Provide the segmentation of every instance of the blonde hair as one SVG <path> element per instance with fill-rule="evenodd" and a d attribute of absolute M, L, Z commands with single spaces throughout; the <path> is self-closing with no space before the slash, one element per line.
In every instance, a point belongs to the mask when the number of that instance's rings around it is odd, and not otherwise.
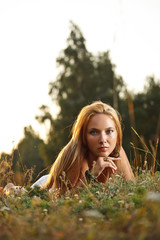
<path fill-rule="evenodd" d="M 80 174 L 80 169 L 82 160 L 87 156 L 88 149 L 86 141 L 86 130 L 88 123 L 90 119 L 93 115 L 102 113 L 108 115 L 115 122 L 115 126 L 117 131 L 117 142 L 116 147 L 113 152 L 119 152 L 122 142 L 121 118 L 119 113 L 111 106 L 100 101 L 96 101 L 82 108 L 72 128 L 72 137 L 68 144 L 62 149 L 57 158 L 53 164 L 50 173 L 50 177 L 46 185 L 49 189 L 53 187 L 63 189 L 65 186 L 62 177 L 65 172 L 65 176 L 68 182 L 68 187 L 71 188 L 73 187 L 72 183 L 73 183 L 75 177 Z"/>

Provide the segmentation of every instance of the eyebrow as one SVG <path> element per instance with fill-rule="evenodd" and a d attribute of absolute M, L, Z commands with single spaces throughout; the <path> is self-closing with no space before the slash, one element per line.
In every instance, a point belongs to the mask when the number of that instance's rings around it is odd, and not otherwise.
<path fill-rule="evenodd" d="M 114 129 L 116 128 L 114 127 L 107 127 L 109 128 L 105 128 L 105 130 Z M 93 127 L 89 128 L 89 130 L 100 130 L 97 128 L 91 128 Z"/>

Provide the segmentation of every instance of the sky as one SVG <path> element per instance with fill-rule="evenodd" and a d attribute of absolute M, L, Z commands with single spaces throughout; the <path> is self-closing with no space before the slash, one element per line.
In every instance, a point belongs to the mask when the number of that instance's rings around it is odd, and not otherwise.
<path fill-rule="evenodd" d="M 79 26 L 86 40 L 87 49 L 95 55 L 99 52 L 110 51 L 111 60 L 116 66 L 116 74 L 121 75 L 126 83 L 129 91 L 138 92 L 142 91 L 147 76 L 155 76 L 158 80 L 160 77 L 160 16 L 160 0 L 56 0 L 0 0 L 0 113 L 0 152 L 11 153 L 13 149 L 23 137 L 23 130 L 25 126 L 32 125 L 33 128 L 44 141 L 48 129 L 48 125 L 40 125 L 34 117 L 40 113 L 39 108 L 43 103 L 49 106 L 53 116 L 56 116 L 57 110 L 56 106 L 52 103 L 48 94 L 49 86 L 49 82 L 54 81 L 58 73 L 56 66 L 56 60 L 61 50 L 65 49 L 66 45 L 66 40 L 69 35 L 70 19 Z"/>

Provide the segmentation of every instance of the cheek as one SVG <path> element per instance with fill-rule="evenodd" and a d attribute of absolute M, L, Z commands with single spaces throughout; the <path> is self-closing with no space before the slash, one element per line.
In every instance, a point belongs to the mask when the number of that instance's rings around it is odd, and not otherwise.
<path fill-rule="evenodd" d="M 90 136 L 87 136 L 86 139 L 86 143 L 88 147 L 92 142 L 92 140 Z"/>
<path fill-rule="evenodd" d="M 86 141 L 88 147 L 92 147 L 94 144 L 96 140 L 96 139 L 91 136 L 87 136 Z"/>
<path fill-rule="evenodd" d="M 116 145 L 117 141 L 117 134 L 116 134 L 112 135 L 112 137 L 110 139 L 111 143 L 114 145 Z"/>

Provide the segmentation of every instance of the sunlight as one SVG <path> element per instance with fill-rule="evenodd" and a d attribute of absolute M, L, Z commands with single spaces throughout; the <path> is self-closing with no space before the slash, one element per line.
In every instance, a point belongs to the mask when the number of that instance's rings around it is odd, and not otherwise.
<path fill-rule="evenodd" d="M 86 38 L 86 45 L 89 51 L 96 53 L 102 51 L 110 51 L 110 55 L 113 62 L 116 66 L 116 73 L 122 76 L 127 85 L 129 90 L 140 91 L 143 89 L 144 81 L 147 76 L 153 74 L 157 77 L 160 77 L 159 65 L 160 59 L 160 50 L 159 45 L 160 39 L 159 30 L 160 19 L 158 10 L 160 2 L 155 0 L 151 2 L 145 1 L 122 1 L 116 0 L 112 2 L 110 1 L 87 0 L 84 5 L 81 0 L 75 1 L 71 0 L 67 2 L 63 0 L 57 1 L 50 1 L 36 0 L 32 1 L 16 0 L 14 2 L 10 0 L 0 1 L 0 30 L 1 34 L 0 45 L 0 63 L 1 67 L 0 76 L 0 87 L 1 91 L 0 98 L 1 119 L 0 126 L 0 151 L 12 151 L 14 140 L 16 145 L 23 135 L 23 130 L 24 126 L 32 124 L 36 121 L 34 118 L 39 107 L 43 104 L 51 106 L 51 100 L 48 95 L 48 84 L 56 78 L 57 73 L 56 64 L 56 60 L 61 50 L 65 48 L 69 30 L 69 21 L 72 20 L 80 27 Z M 45 138 L 44 127 L 40 126 L 35 128 Z"/>

